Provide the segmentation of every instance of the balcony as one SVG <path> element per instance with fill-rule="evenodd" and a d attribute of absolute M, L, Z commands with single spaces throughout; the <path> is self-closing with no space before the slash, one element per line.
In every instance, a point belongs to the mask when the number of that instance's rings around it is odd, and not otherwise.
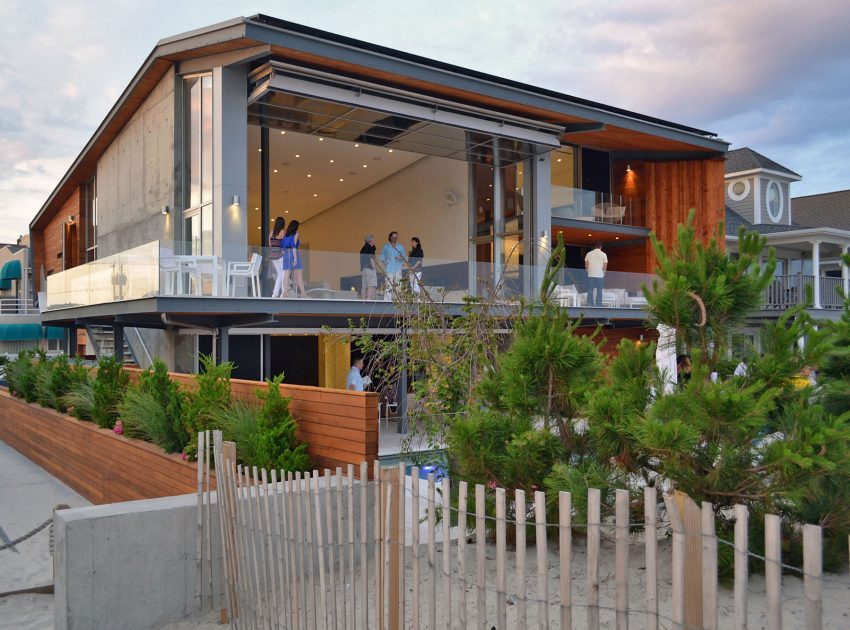
<path fill-rule="evenodd" d="M 266 300 L 270 302 L 276 275 L 267 248 L 241 247 L 242 256 L 190 256 L 176 255 L 154 242 L 47 277 L 46 306 L 48 311 L 152 298 L 190 298 Z M 521 297 L 527 295 L 534 280 L 542 275 L 542 269 L 520 264 L 472 263 L 468 261 L 425 258 L 420 281 L 412 284 L 408 272 L 401 281 L 404 286 L 418 291 L 434 302 L 458 305 L 469 295 L 478 295 L 503 304 L 518 303 Z M 274 299 L 274 303 L 283 305 L 307 300 L 320 302 L 339 301 L 358 303 L 393 302 L 393 294 L 383 273 L 378 273 L 378 286 L 373 299 L 363 300 L 361 294 L 361 261 L 359 253 L 347 253 L 300 250 L 305 294 L 295 297 L 296 286 L 288 286 L 288 297 Z M 606 276 L 602 307 L 589 306 L 587 296 L 587 278 L 584 269 L 563 269 L 556 297 L 564 307 L 579 309 L 639 309 L 645 306 L 640 285 L 651 282 L 652 276 L 648 274 L 609 271 Z M 322 306 L 315 304 L 314 312 L 322 313 Z"/>
<path fill-rule="evenodd" d="M 797 306 L 805 302 L 807 293 L 811 294 L 813 301 L 813 307 L 828 310 L 839 310 L 843 308 L 843 300 L 840 290 L 843 286 L 843 280 L 840 278 L 799 274 L 777 276 L 765 290 L 763 295 L 764 309 L 769 310 L 775 309 L 783 310 Z"/>
<path fill-rule="evenodd" d="M 551 190 L 552 200 L 551 206 L 553 219 L 588 222 L 599 225 L 645 227 L 645 217 L 640 205 L 632 197 L 563 186 L 557 186 L 553 185 Z"/>

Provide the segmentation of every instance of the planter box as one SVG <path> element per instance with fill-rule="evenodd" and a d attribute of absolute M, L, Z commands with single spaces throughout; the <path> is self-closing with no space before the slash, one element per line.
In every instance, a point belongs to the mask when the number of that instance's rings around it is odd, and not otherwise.
<path fill-rule="evenodd" d="M 71 417 L 13 397 L 6 390 L 0 390 L 0 439 L 58 478 L 94 504 L 100 504 L 171 496 L 197 492 L 197 469 L 195 464 L 183 461 L 178 454 L 165 454 L 159 447 L 140 440 L 127 438 L 88 422 L 83 422 Z"/>

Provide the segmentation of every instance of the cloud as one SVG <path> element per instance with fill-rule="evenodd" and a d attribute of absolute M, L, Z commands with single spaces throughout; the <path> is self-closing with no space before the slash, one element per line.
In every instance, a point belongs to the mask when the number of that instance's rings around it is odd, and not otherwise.
<path fill-rule="evenodd" d="M 428 4 L 378 0 L 331 0 L 320 3 L 260 0 L 251 10 L 485 72 L 712 131 L 737 146 L 748 146 L 803 174 L 804 181 L 795 185 L 795 195 L 847 187 L 845 173 L 850 141 L 850 41 L 845 32 L 850 19 L 850 4 L 842 0 L 717 0 L 708 3 L 674 2 L 667 0 L 538 0 L 532 3 L 495 3 L 485 0 L 433 0 Z M 233 17 L 242 7 L 226 0 L 147 1 L 121 0 L 105 3 L 92 0 L 6 0 L 0 4 L 0 147 L 0 187 L 4 209 L 0 228 L 8 233 L 25 232 L 27 225 L 159 39 Z"/>

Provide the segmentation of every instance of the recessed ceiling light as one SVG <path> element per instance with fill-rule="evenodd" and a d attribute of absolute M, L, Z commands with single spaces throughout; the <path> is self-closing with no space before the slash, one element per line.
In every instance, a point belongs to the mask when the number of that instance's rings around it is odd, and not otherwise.
<path fill-rule="evenodd" d="M 389 149 L 388 151 L 389 153 L 393 153 L 393 149 Z"/>
<path fill-rule="evenodd" d="M 335 161 L 332 159 L 329 160 L 330 163 L 334 163 Z"/>
<path fill-rule="evenodd" d="M 261 226 L 257 226 L 257 229 L 260 230 L 261 230 Z"/>
<path fill-rule="evenodd" d="M 362 167 L 364 168 L 368 168 L 368 165 L 367 164 L 363 164 Z"/>
<path fill-rule="evenodd" d="M 486 201 L 490 201 L 490 198 L 487 198 Z"/>
<path fill-rule="evenodd" d="M 588 236 L 589 237 L 591 237 L 593 235 L 589 233 Z"/>
<path fill-rule="evenodd" d="M 307 174 L 307 177 L 310 178 L 313 176 L 311 174 Z"/>
<path fill-rule="evenodd" d="M 618 236 L 614 238 L 616 239 L 614 240 L 619 240 L 620 237 Z"/>
<path fill-rule="evenodd" d="M 285 135 L 286 132 L 283 130 L 281 130 L 280 133 L 281 135 Z"/>
<path fill-rule="evenodd" d="M 260 148 L 259 147 L 258 152 L 262 152 L 262 148 Z"/>
<path fill-rule="evenodd" d="M 295 154 L 296 159 L 297 158 L 300 158 L 300 154 Z"/>
<path fill-rule="evenodd" d="M 343 178 L 339 178 L 339 182 L 343 182 L 344 180 Z"/>
<path fill-rule="evenodd" d="M 494 185 L 490 184 L 487 186 L 492 188 L 493 186 Z"/>
<path fill-rule="evenodd" d="M 273 171 L 274 173 L 278 173 L 278 169 L 274 169 Z"/>
<path fill-rule="evenodd" d="M 313 195 L 313 197 L 317 197 L 318 196 L 315 192 Z"/>
<path fill-rule="evenodd" d="M 558 162 L 560 163 L 562 160 L 562 158 L 558 158 L 557 161 Z"/>
<path fill-rule="evenodd" d="M 285 214 L 286 212 L 288 215 L 289 211 L 290 210 L 285 210 Z"/>
<path fill-rule="evenodd" d="M 356 143 L 354 145 L 355 148 L 358 148 L 360 145 Z"/>
<path fill-rule="evenodd" d="M 253 208 L 256 210 L 259 210 L 259 208 L 257 207 Z"/>
<path fill-rule="evenodd" d="M 324 140 L 324 138 L 323 137 L 319 137 L 319 142 L 323 142 Z"/>

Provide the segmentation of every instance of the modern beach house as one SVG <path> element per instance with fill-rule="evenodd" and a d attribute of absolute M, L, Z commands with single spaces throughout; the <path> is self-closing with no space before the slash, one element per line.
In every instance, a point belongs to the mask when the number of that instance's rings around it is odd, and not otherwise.
<path fill-rule="evenodd" d="M 591 325 L 603 321 L 608 343 L 645 334 L 640 286 L 655 266 L 649 231 L 668 243 L 694 207 L 698 234 L 709 238 L 724 218 L 724 158 L 729 145 L 709 132 L 257 14 L 160 40 L 32 221 L 33 274 L 45 324 L 66 328 L 70 352 L 132 354 L 142 366 L 158 355 L 175 371 L 195 372 L 199 352 L 236 362 L 235 376 L 257 380 L 284 371 L 289 383 L 342 387 L 349 363 L 348 322 L 363 322 L 370 331 L 393 333 L 397 306 L 379 290 L 375 300 L 360 299 L 360 249 L 367 234 L 375 234 L 378 250 L 393 229 L 405 251 L 412 236 L 420 238 L 425 254 L 422 285 L 445 308 L 459 313 L 465 296 L 496 296 L 506 304 L 536 294 L 554 240 L 562 234 L 567 246 L 567 268 L 560 295 L 565 307 Z M 298 221 L 306 296 L 297 298 L 271 298 L 268 235 L 277 216 Z M 610 260 L 602 306 L 588 306 L 583 256 L 600 239 Z"/>

